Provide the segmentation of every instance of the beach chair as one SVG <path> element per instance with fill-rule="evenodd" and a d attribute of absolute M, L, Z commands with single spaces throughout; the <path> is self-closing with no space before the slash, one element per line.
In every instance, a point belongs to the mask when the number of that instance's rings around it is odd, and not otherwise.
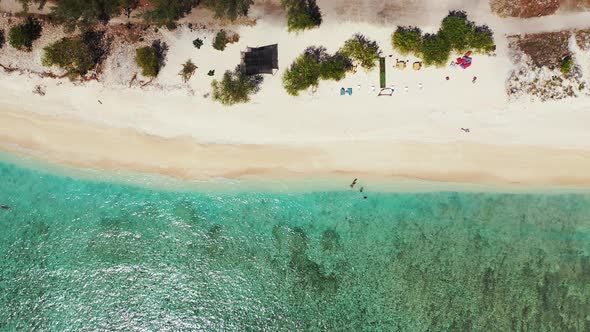
<path fill-rule="evenodd" d="M 349 88 L 345 91 L 350 95 L 352 95 L 353 89 L 351 88 Z"/>
<path fill-rule="evenodd" d="M 340 95 L 342 96 L 346 94 L 346 89 L 342 87 L 340 90 Z"/>
<path fill-rule="evenodd" d="M 422 62 L 418 61 L 417 61 L 413 63 L 413 69 L 416 70 L 420 70 L 422 67 Z"/>

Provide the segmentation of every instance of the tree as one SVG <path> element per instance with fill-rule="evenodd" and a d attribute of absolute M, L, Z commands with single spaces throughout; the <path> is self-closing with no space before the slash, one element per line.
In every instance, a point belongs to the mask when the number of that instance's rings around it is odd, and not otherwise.
<path fill-rule="evenodd" d="M 316 3 L 316 0 L 282 0 L 282 4 L 287 11 L 288 31 L 297 31 L 314 28 L 320 26 L 322 22 L 322 15 L 320 10 Z"/>
<path fill-rule="evenodd" d="M 179 74 L 182 78 L 184 83 L 187 83 L 194 74 L 195 72 L 198 67 L 189 59 L 183 64 L 183 68 Z"/>
<path fill-rule="evenodd" d="M 40 38 L 42 30 L 42 26 L 40 22 L 36 19 L 31 17 L 27 17 L 24 22 L 18 25 L 12 26 L 9 32 L 9 42 L 11 46 L 19 50 L 27 51 L 28 52 L 32 50 L 32 43 L 39 38 Z"/>
<path fill-rule="evenodd" d="M 258 92 L 263 81 L 262 75 L 246 75 L 239 65 L 234 71 L 227 71 L 225 72 L 221 81 L 213 80 L 211 84 L 213 89 L 212 94 L 213 100 L 217 101 L 224 105 L 233 105 L 239 103 L 245 103 L 250 101 L 250 96 Z"/>
<path fill-rule="evenodd" d="M 470 47 L 468 37 L 472 34 L 475 29 L 475 26 L 473 22 L 467 20 L 467 14 L 463 11 L 450 11 L 448 15 L 443 19 L 439 33 L 443 37 L 447 40 L 451 49 L 461 53 L 465 52 Z"/>
<path fill-rule="evenodd" d="M 227 18 L 233 21 L 237 19 L 240 16 L 247 16 L 250 7 L 254 2 L 254 0 L 203 0 L 203 5 L 213 10 L 216 18 Z"/>
<path fill-rule="evenodd" d="M 396 30 L 392 36 L 392 45 L 393 49 L 398 51 L 401 55 L 407 55 L 411 53 L 415 54 L 419 54 L 421 50 L 422 44 L 422 32 L 419 28 L 410 26 L 399 26 Z"/>
<path fill-rule="evenodd" d="M 339 81 L 345 78 L 347 72 L 352 69 L 352 64 L 351 59 L 339 53 L 334 54 L 336 55 L 325 57 L 320 63 L 320 78 L 326 80 L 330 80 Z"/>
<path fill-rule="evenodd" d="M 170 22 L 174 22 L 183 17 L 187 14 L 198 4 L 198 0 L 149 0 L 155 8 L 153 10 L 146 13 L 145 17 L 148 21 L 160 24 L 165 24 Z"/>
<path fill-rule="evenodd" d="M 159 73 L 161 68 L 163 67 L 167 50 L 168 49 L 166 43 L 162 43 L 158 40 L 153 42 L 151 46 L 147 46 L 136 49 L 135 63 L 140 67 L 142 75 L 148 77 L 156 77 Z"/>
<path fill-rule="evenodd" d="M 380 56 L 381 52 L 377 43 L 360 34 L 355 34 L 353 37 L 346 41 L 344 45 L 339 52 L 344 56 L 358 63 L 364 68 L 368 70 L 374 68 Z"/>
<path fill-rule="evenodd" d="M 54 65 L 67 70 L 68 74 L 71 76 L 85 75 L 97 65 L 101 60 L 106 51 L 103 41 L 104 32 L 100 32 L 88 31 L 80 36 L 74 37 L 65 37 L 49 45 L 44 48 L 44 54 L 42 60 L 43 65 L 49 67 Z"/>
<path fill-rule="evenodd" d="M 475 27 L 475 28 L 468 37 L 468 42 L 471 48 L 478 52 L 483 53 L 488 53 L 494 51 L 496 47 L 494 41 L 493 37 L 493 33 L 490 28 L 486 25 L 485 25 Z"/>
<path fill-rule="evenodd" d="M 439 34 L 425 34 L 423 38 L 422 51 L 423 60 L 425 65 L 428 66 L 432 65 L 441 66 L 445 65 L 448 60 L 449 60 L 451 47 L 448 40 Z"/>
<path fill-rule="evenodd" d="M 57 0 L 55 4 L 52 8 L 52 15 L 59 21 L 65 24 L 68 29 L 73 30 L 76 26 L 85 27 L 89 27 L 94 25 L 97 23 L 107 23 L 111 17 L 117 14 L 121 11 L 121 4 L 120 0 Z"/>
<path fill-rule="evenodd" d="M 309 47 L 304 53 L 297 58 L 285 72 L 283 76 L 283 84 L 286 91 L 291 95 L 298 96 L 300 91 L 305 90 L 311 87 L 317 87 L 319 83 L 319 79 L 321 74 L 321 59 L 320 54 L 325 52 L 325 48 Z"/>
<path fill-rule="evenodd" d="M 216 35 L 213 41 L 213 48 L 217 50 L 222 51 L 226 48 L 226 46 L 229 42 L 229 40 L 227 34 L 224 30 L 220 30 Z"/>

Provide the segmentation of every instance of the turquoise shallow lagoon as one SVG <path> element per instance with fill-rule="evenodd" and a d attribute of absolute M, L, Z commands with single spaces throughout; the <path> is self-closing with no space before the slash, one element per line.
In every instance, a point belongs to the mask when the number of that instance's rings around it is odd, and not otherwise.
<path fill-rule="evenodd" d="M 354 191 L 304 193 L 238 192 L 175 192 L 63 177 L 0 162 L 0 204 L 11 207 L 0 211 L 0 331 L 107 331 L 177 331 L 182 330 L 231 331 L 590 331 L 590 194 L 415 193 L 368 193 L 368 199 Z"/>

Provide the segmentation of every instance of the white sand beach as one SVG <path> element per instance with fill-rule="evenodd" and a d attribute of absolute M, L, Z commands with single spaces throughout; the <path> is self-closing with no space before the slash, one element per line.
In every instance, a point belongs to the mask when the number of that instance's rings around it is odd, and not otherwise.
<path fill-rule="evenodd" d="M 221 53 L 207 46 L 197 51 L 191 43 L 195 38 L 205 36 L 208 44 L 214 33 L 210 31 L 191 31 L 185 26 L 163 33 L 170 48 L 165 67 L 153 83 L 143 88 L 126 84 L 138 69 L 113 57 L 99 82 L 73 83 L 66 79 L 42 78 L 31 72 L 1 73 L 0 78 L 0 150 L 34 156 L 47 161 L 79 167 L 117 171 L 129 170 L 167 175 L 190 180 L 210 180 L 222 178 L 336 176 L 393 179 L 417 179 L 438 182 L 549 186 L 554 185 L 590 187 L 590 130 L 590 99 L 583 97 L 543 103 L 525 100 L 507 102 L 506 81 L 513 66 L 508 53 L 506 34 L 550 31 L 590 27 L 590 13 L 561 14 L 529 20 L 496 18 L 484 1 L 404 1 L 365 1 L 358 7 L 351 1 L 325 1 L 318 2 L 324 14 L 324 22 L 320 28 L 297 34 L 289 33 L 280 17 L 268 16 L 274 7 L 263 1 L 253 8 L 251 16 L 258 20 L 254 26 L 233 27 L 241 39 Z M 488 24 L 494 32 L 498 48 L 496 57 L 475 55 L 472 68 L 426 68 L 419 71 L 394 69 L 395 60 L 401 57 L 392 51 L 390 39 L 396 25 L 417 24 L 425 31 L 435 31 L 448 9 L 464 9 L 477 24 Z M 280 84 L 283 71 L 309 45 L 323 45 L 332 53 L 348 38 L 358 32 L 376 40 L 386 57 L 388 86 L 395 85 L 394 96 L 377 97 L 371 86 L 379 86 L 379 69 L 367 73 L 361 69 L 339 82 L 323 81 L 315 93 L 307 92 L 298 97 L 289 96 Z M 242 49 L 274 43 L 279 45 L 279 71 L 274 75 L 266 75 L 261 91 L 248 104 L 224 107 L 203 96 L 209 93 L 211 80 L 238 65 Z M 15 66 L 24 60 L 31 69 L 41 68 L 39 49 L 27 60 L 12 58 L 10 52 L 1 55 L 0 63 Z M 183 84 L 178 74 L 181 64 L 190 57 L 200 69 L 188 84 Z M 590 58 L 580 55 L 574 59 L 583 68 L 590 69 Z M 382 8 L 381 20 L 373 22 L 371 4 Z M 41 96 L 31 93 L 37 84 L 43 86 L 47 94 Z M 340 96 L 340 87 L 353 88 L 352 96 Z M 215 77 L 205 75 L 209 69 L 216 69 Z M 390 14 L 397 9 L 398 2 L 401 15 Z M 403 57 L 412 63 L 416 58 Z"/>

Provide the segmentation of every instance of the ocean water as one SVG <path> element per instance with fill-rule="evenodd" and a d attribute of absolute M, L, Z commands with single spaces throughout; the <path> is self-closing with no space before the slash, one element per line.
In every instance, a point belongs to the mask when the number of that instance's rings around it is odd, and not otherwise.
<path fill-rule="evenodd" d="M 590 194 L 418 193 L 367 193 L 368 199 L 353 191 L 328 192 L 298 193 L 247 192 L 237 193 L 175 192 L 69 178 L 0 162 L 0 204 L 11 207 L 0 211 L 0 331 L 178 331 L 182 330 L 225 331 L 590 331 Z"/>

